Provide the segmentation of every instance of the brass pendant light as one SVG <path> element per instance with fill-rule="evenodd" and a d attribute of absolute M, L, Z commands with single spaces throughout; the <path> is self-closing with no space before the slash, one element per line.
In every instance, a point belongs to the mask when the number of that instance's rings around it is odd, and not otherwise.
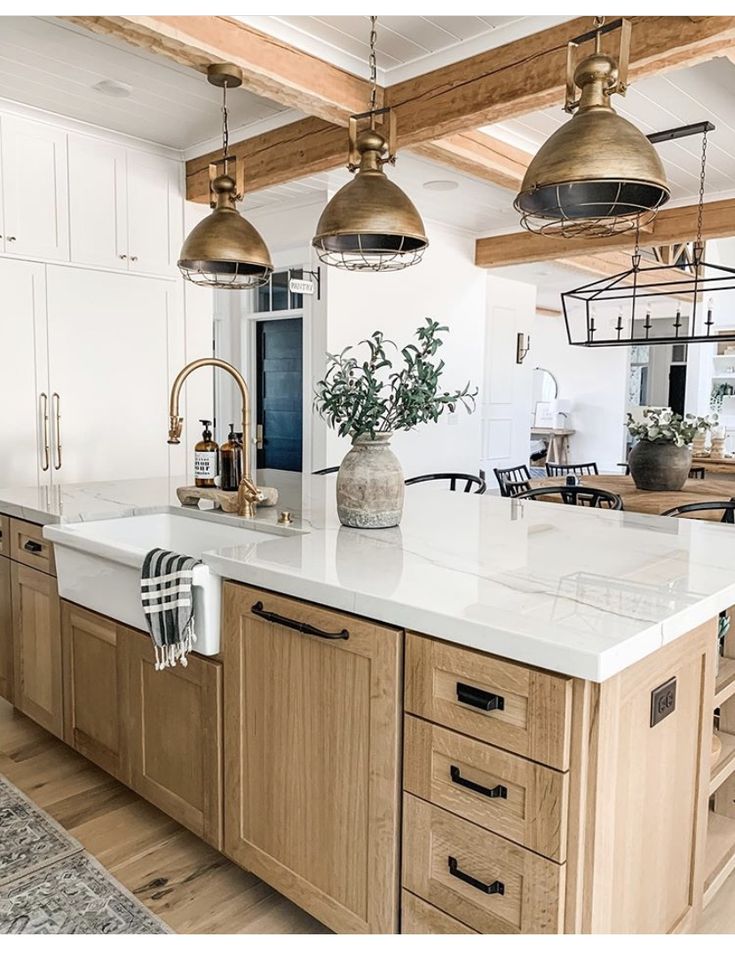
<path fill-rule="evenodd" d="M 239 68 L 230 64 L 215 64 L 207 69 L 208 82 L 223 89 L 223 139 L 222 174 L 218 174 L 217 164 L 210 165 L 210 187 L 214 197 L 210 204 L 214 211 L 195 226 L 185 240 L 179 257 L 178 266 L 184 278 L 196 284 L 226 289 L 241 290 L 255 287 L 267 283 L 273 270 L 270 253 L 260 234 L 237 210 L 236 203 L 242 199 L 243 189 L 229 173 L 229 163 L 234 162 L 237 170 L 237 161 L 228 155 L 229 138 L 226 93 L 228 88 L 238 88 L 242 83 L 242 75 Z"/>
<path fill-rule="evenodd" d="M 630 41 L 630 20 L 617 20 L 605 26 L 603 17 L 598 17 L 591 32 L 572 41 L 568 44 L 565 111 L 575 114 L 545 142 L 528 167 L 514 205 L 521 214 L 521 224 L 528 230 L 550 235 L 600 237 L 630 230 L 650 222 L 661 205 L 668 201 L 670 193 L 664 168 L 653 146 L 634 125 L 617 114 L 610 104 L 612 94 L 625 95 Z M 619 58 L 601 52 L 601 35 L 616 29 L 621 30 Z M 578 44 L 591 39 L 595 41 L 595 51 L 574 67 L 575 50 Z M 574 98 L 577 87 L 581 90 L 579 98 Z"/>
<path fill-rule="evenodd" d="M 349 125 L 349 154 L 348 169 L 355 174 L 353 180 L 339 190 L 326 206 L 320 218 L 312 243 L 322 263 L 347 270 L 383 272 L 403 269 L 419 262 L 428 244 L 423 222 L 415 206 L 404 192 L 387 178 L 382 166 L 395 163 L 395 119 L 390 109 L 377 109 L 377 70 L 375 49 L 376 35 L 376 17 L 370 17 L 370 76 L 371 86 L 370 107 L 368 112 L 351 117 Z M 383 115 L 388 119 L 388 139 L 376 127 L 376 117 Z M 358 122 L 364 119 L 369 119 L 369 125 L 358 132 Z"/>

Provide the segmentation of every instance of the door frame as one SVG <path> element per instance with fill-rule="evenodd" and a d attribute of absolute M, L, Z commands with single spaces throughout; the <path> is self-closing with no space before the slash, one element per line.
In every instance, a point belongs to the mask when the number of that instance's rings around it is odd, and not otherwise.
<path fill-rule="evenodd" d="M 302 473 L 310 473 L 312 469 L 312 378 L 313 356 L 312 340 L 313 322 L 313 301 L 316 295 L 303 295 L 303 308 L 266 312 L 259 312 L 244 309 L 241 320 L 240 363 L 250 388 L 251 418 L 251 432 L 255 436 L 257 421 L 257 367 L 256 322 L 266 320 L 286 320 L 301 317 L 302 326 Z M 311 266 L 303 261 L 281 260 L 275 255 L 274 271 L 282 271 L 290 268 L 308 270 Z M 248 307 L 253 307 L 254 293 L 249 296 Z"/>

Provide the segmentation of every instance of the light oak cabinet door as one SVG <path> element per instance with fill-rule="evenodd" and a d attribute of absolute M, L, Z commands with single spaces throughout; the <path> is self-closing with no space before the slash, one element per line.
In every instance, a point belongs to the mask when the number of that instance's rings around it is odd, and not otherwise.
<path fill-rule="evenodd" d="M 218 849 L 222 846 L 222 665 L 195 655 L 189 655 L 187 666 L 157 671 L 152 643 L 146 634 L 120 626 L 118 632 L 123 679 L 124 717 L 128 733 L 128 760 L 127 783 L 142 796 Z"/>
<path fill-rule="evenodd" d="M 391 933 L 398 929 L 398 889 L 400 688 L 402 633 L 367 621 L 227 582 L 224 599 L 225 721 L 225 852 L 337 932 Z"/>
<path fill-rule="evenodd" d="M 121 695 L 117 644 L 118 636 L 116 624 L 108 619 L 66 602 L 62 602 L 62 647 L 64 714 L 64 740 L 82 754 L 117 778 L 123 779 L 124 755 L 126 736 L 124 723 L 121 717 Z"/>
<path fill-rule="evenodd" d="M 63 738 L 61 641 L 60 604 L 55 577 L 13 561 L 11 566 L 12 602 L 14 626 L 14 705 L 57 737 Z"/>
<path fill-rule="evenodd" d="M 11 564 L 8 558 L 0 555 L 0 695 L 8 701 L 13 702 L 13 631 L 11 593 Z"/>

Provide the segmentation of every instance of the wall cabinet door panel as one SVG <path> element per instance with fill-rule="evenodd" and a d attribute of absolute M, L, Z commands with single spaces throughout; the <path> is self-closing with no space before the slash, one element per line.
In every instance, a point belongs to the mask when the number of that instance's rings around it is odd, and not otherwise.
<path fill-rule="evenodd" d="M 129 757 L 128 782 L 133 789 L 198 835 L 219 849 L 222 840 L 222 664 L 190 654 L 187 666 L 157 671 L 152 643 L 146 634 L 118 626 L 123 674 L 124 717 L 129 731 Z"/>
<path fill-rule="evenodd" d="M 399 693 L 402 633 L 364 620 L 228 582 L 224 585 L 225 739 L 225 847 L 228 854 L 336 931 L 390 933 L 397 930 L 397 864 L 400 712 Z M 307 635 L 253 613 L 258 603 L 268 612 L 333 633 L 349 632 L 347 639 Z"/>
<path fill-rule="evenodd" d="M 11 590 L 11 561 L 6 557 L 0 555 L 0 695 L 8 701 L 13 702 L 13 632 Z M 4 519 L 0 516 L 0 522 Z"/>
<path fill-rule="evenodd" d="M 14 705 L 43 727 L 58 737 L 63 737 L 60 604 L 55 577 L 13 561 L 11 567 L 13 617 L 14 623 Z"/>
<path fill-rule="evenodd" d="M 168 368 L 169 322 L 180 321 L 173 303 L 174 284 L 163 280 L 50 266 L 47 270 L 49 351 L 51 358 L 51 389 L 60 396 L 53 399 L 53 460 L 64 483 L 86 481 L 168 476 L 169 451 L 167 444 L 169 373 Z M 56 427 L 56 410 L 61 416 Z"/>
<path fill-rule="evenodd" d="M 48 380 L 45 339 L 46 332 L 45 311 L 44 266 L 33 263 L 0 258 L 0 287 L 2 291 L 2 305 L 0 309 L 0 353 L 3 357 L 0 375 L 0 430 L 4 450 L 0 457 L 0 483 L 3 487 L 37 485 L 42 479 L 47 483 L 50 466 L 43 435 L 47 432 L 47 422 L 44 418 L 49 405 Z"/>
<path fill-rule="evenodd" d="M 69 135 L 69 188 L 71 257 L 74 262 L 127 270 L 128 265 L 126 199 L 126 150 L 120 145 L 85 136 Z"/>
<path fill-rule="evenodd" d="M 126 737 L 125 724 L 121 716 L 121 705 L 120 675 L 118 649 L 118 628 L 113 621 L 63 601 L 62 606 L 62 641 L 64 720 L 64 738 L 67 743 L 115 777 L 123 780 L 124 756 Z"/>
<path fill-rule="evenodd" d="M 24 257 L 69 261 L 67 173 L 67 133 L 61 128 L 12 116 L 2 116 L 2 150 L 5 252 Z"/>
<path fill-rule="evenodd" d="M 127 150 L 127 182 L 128 266 L 131 271 L 150 274 L 167 275 L 178 274 L 176 263 L 181 244 L 183 216 L 180 179 L 181 173 L 180 163 L 161 157 L 133 150 Z"/>

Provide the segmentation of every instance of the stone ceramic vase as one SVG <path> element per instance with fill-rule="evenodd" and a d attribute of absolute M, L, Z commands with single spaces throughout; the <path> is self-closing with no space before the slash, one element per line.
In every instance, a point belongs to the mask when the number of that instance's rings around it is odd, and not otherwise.
<path fill-rule="evenodd" d="M 672 443 L 641 440 L 634 445 L 628 457 L 629 472 L 637 488 L 642 490 L 659 491 L 680 491 L 687 480 L 692 463 L 692 452 L 689 446 L 678 447 Z"/>
<path fill-rule="evenodd" d="M 400 463 L 390 447 L 391 433 L 377 433 L 373 439 L 369 434 L 355 437 L 351 448 L 345 457 L 338 472 L 336 489 L 338 515 L 342 525 L 357 528 L 384 528 L 398 525 L 401 519 L 404 495 L 404 476 Z"/>

